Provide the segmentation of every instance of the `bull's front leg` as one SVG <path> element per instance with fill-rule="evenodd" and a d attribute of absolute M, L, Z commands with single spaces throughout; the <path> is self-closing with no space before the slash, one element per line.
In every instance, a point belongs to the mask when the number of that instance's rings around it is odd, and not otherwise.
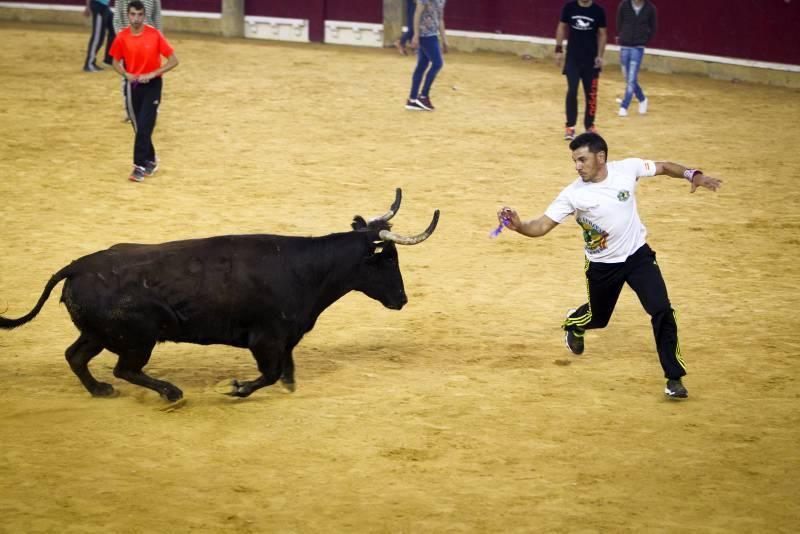
<path fill-rule="evenodd" d="M 291 348 L 285 356 L 282 374 L 280 380 L 284 387 L 290 392 L 294 392 L 296 389 L 296 385 L 294 375 L 294 363 Z"/>
<path fill-rule="evenodd" d="M 257 363 L 261 376 L 251 381 L 241 381 L 234 379 L 232 383 L 232 389 L 227 395 L 241 397 L 247 397 L 260 388 L 272 385 L 278 381 L 282 374 L 285 357 L 285 348 L 274 338 L 262 333 L 254 333 L 250 335 L 249 348 Z"/>

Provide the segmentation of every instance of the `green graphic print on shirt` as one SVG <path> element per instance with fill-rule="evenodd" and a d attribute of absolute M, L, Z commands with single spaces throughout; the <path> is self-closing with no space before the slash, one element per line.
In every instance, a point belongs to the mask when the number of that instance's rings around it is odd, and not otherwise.
<path fill-rule="evenodd" d="M 577 217 L 576 221 L 583 230 L 583 236 L 585 243 L 585 248 L 588 254 L 595 254 L 607 249 L 607 243 L 608 233 L 595 225 L 593 223 L 582 217 Z"/>

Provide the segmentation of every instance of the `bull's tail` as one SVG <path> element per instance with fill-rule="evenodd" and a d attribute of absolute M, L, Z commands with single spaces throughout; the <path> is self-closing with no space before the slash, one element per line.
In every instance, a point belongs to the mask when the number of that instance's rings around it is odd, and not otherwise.
<path fill-rule="evenodd" d="M 36 317 L 49 297 L 52 290 L 60 281 L 68 277 L 70 273 L 68 265 L 52 276 L 46 285 L 38 301 L 33 309 L 28 314 L 16 319 L 10 319 L 0 315 L 0 328 L 5 329 L 12 329 L 27 323 Z"/>

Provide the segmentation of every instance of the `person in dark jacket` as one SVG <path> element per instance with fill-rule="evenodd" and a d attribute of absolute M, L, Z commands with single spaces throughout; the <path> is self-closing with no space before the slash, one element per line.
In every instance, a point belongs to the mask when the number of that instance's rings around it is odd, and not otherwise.
<path fill-rule="evenodd" d="M 619 116 L 624 117 L 628 115 L 628 108 L 635 94 L 639 104 L 639 114 L 647 113 L 648 103 L 647 99 L 638 81 L 638 75 L 643 59 L 645 46 L 655 34 L 657 29 L 657 11 L 655 5 L 649 0 L 623 0 L 619 3 L 616 20 L 618 33 L 617 40 L 620 47 L 620 61 L 622 72 L 626 82 L 625 94 L 620 103 Z"/>

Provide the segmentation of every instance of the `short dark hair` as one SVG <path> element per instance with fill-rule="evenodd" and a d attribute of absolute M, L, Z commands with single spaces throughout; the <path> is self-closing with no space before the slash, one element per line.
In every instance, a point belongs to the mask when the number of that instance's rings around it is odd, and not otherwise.
<path fill-rule="evenodd" d="M 606 154 L 606 160 L 608 157 L 608 147 L 606 142 L 598 133 L 587 132 L 577 136 L 570 142 L 569 146 L 570 150 L 574 151 L 585 146 L 589 148 L 589 152 L 596 154 L 602 151 Z"/>
<path fill-rule="evenodd" d="M 140 0 L 131 0 L 128 5 L 128 11 L 129 13 L 132 8 L 137 10 L 138 11 L 146 11 L 145 7 L 142 1 Z"/>

